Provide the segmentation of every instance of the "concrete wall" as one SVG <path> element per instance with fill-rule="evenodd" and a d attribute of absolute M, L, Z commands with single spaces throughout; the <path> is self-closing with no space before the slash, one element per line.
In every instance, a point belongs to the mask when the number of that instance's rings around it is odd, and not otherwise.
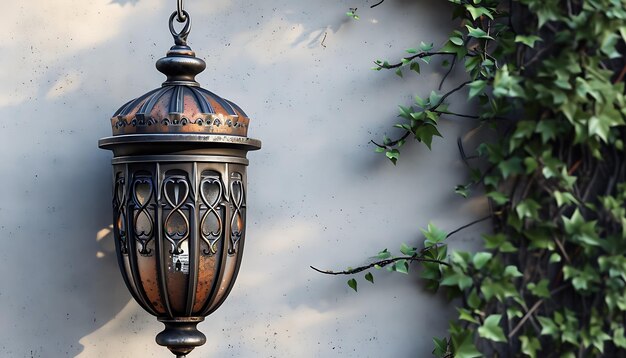
<path fill-rule="evenodd" d="M 393 132 L 397 103 L 410 104 L 412 94 L 427 94 L 443 75 L 438 70 L 399 79 L 391 72 L 371 72 L 373 58 L 394 59 L 423 39 L 441 43 L 451 28 L 445 2 L 388 0 L 376 9 L 368 9 L 373 0 L 266 1 L 188 0 L 185 5 L 195 21 L 189 40 L 193 49 L 208 62 L 207 70 L 198 77 L 203 86 L 240 104 L 252 118 L 250 136 L 263 139 L 264 150 L 250 154 L 248 232 L 245 255 L 237 285 L 224 305 L 200 326 L 209 341 L 191 357 L 420 357 L 430 355 L 432 335 L 444 336 L 447 317 L 455 311 L 444 300 L 424 292 L 417 277 L 376 271 L 373 287 L 362 280 L 358 295 L 345 285 L 347 278 L 326 276 L 311 271 L 309 264 L 326 269 L 360 265 L 378 250 L 421 241 L 418 229 L 431 220 L 449 231 L 482 215 L 483 200 L 463 200 L 452 193 L 453 186 L 463 182 L 465 173 L 454 142 L 469 124 L 455 120 L 442 122 L 443 139 L 435 139 L 432 153 L 421 145 L 409 145 L 396 168 L 367 142 Z M 3 1 L 0 48 L 0 146 L 2 169 L 0 177 L 0 357 L 169 357 L 169 351 L 156 345 L 153 337 L 163 327 L 132 301 L 117 270 L 111 234 L 110 153 L 97 149 L 97 139 L 110 134 L 109 117 L 122 103 L 160 85 L 164 77 L 154 69 L 154 61 L 163 56 L 172 43 L 166 21 L 176 1 L 138 0 Z M 481 229 L 477 228 L 457 235 L 452 241 L 459 248 Z M 359 22 L 344 16 L 349 7 L 358 7 Z M 451 97 L 457 109 L 466 106 L 464 97 Z"/>

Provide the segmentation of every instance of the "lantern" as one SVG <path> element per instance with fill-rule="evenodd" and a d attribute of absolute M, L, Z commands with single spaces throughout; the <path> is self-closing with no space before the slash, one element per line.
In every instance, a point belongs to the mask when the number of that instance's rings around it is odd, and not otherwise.
<path fill-rule="evenodd" d="M 165 324 L 165 328 L 156 338 L 157 343 L 168 347 L 176 356 L 184 356 L 197 346 L 204 344 L 207 338 L 195 327 L 223 303 L 234 284 L 241 261 L 245 237 L 247 203 L 246 198 L 247 151 L 260 149 L 261 142 L 247 137 L 249 118 L 239 106 L 199 86 L 194 77 L 207 67 L 202 59 L 197 58 L 186 42 L 192 20 L 179 1 L 179 8 L 169 17 L 169 27 L 176 43 L 156 64 L 157 69 L 168 77 L 162 86 L 124 104 L 111 118 L 113 136 L 99 140 L 99 147 L 112 151 L 114 240 L 122 277 L 132 296 L 141 307 Z M 180 33 L 174 30 L 174 18 L 185 24 Z"/>

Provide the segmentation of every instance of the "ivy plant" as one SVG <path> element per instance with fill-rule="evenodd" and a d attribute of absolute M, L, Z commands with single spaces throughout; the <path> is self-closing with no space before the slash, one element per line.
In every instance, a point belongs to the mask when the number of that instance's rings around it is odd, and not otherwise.
<path fill-rule="evenodd" d="M 374 283 L 373 270 L 382 269 L 407 274 L 416 270 L 431 291 L 444 290 L 457 306 L 458 317 L 450 322 L 447 337 L 433 337 L 433 355 L 437 357 L 607 357 L 626 356 L 626 152 L 624 147 L 626 115 L 624 80 L 626 73 L 626 0 L 449 0 L 458 27 L 440 47 L 426 41 L 406 50 L 406 56 L 397 61 L 375 60 L 374 71 L 392 70 L 399 76 L 419 78 L 422 65 L 442 65 L 445 73 L 441 84 L 426 98 L 416 96 L 412 105 L 399 105 L 399 136 L 372 142 L 376 150 L 397 165 L 405 141 L 416 140 L 431 148 L 432 141 L 441 136 L 437 125 L 443 120 L 471 119 L 480 131 L 496 133 L 484 138 L 495 138 L 468 150 L 460 139 L 457 143 L 472 180 L 450 189 L 465 197 L 486 194 L 492 208 L 489 215 L 448 233 L 432 224 L 420 231 L 423 242 L 401 245 L 397 253 L 384 248 L 371 264 L 342 271 L 320 271 L 327 274 L 351 275 L 348 285 L 356 291 L 361 274 L 365 280 Z M 487 219 L 493 223 L 493 232 L 482 235 L 483 248 L 477 252 L 449 251 L 446 244 L 452 234 L 468 226 Z M 476 113 L 458 113 L 450 110 L 446 99 L 455 92 L 463 92 L 477 107 Z M 465 80 L 446 86 L 453 89 L 440 92 L 450 72 L 461 65 L 466 72 Z"/>

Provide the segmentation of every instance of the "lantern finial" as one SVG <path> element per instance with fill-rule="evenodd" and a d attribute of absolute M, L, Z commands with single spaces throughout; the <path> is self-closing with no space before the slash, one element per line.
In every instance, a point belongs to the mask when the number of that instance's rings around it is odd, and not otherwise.
<path fill-rule="evenodd" d="M 169 28 L 171 33 L 174 38 L 175 45 L 171 47 L 167 53 L 166 57 L 160 59 L 155 63 L 158 70 L 167 76 L 167 81 L 162 84 L 164 86 L 176 85 L 199 86 L 199 83 L 195 81 L 195 76 L 203 71 L 206 67 L 206 63 L 201 59 L 195 57 L 195 53 L 187 44 L 187 40 L 191 27 L 191 17 L 185 10 L 181 10 L 185 16 L 185 24 L 183 28 L 180 32 L 176 32 L 173 25 L 174 20 L 177 16 L 177 11 L 173 12 L 169 19 Z"/>

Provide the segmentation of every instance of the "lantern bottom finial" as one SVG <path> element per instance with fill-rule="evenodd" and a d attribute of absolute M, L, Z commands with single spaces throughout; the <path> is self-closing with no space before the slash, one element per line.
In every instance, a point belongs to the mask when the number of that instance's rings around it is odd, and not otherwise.
<path fill-rule="evenodd" d="M 206 341 L 206 336 L 201 332 L 197 330 L 197 324 L 203 321 L 204 317 L 181 317 L 177 318 L 159 318 L 157 319 L 165 325 L 165 329 L 156 336 L 156 341 L 160 346 L 165 346 L 174 354 L 178 357 L 182 357 L 186 355 L 196 347 L 203 345 Z"/>

